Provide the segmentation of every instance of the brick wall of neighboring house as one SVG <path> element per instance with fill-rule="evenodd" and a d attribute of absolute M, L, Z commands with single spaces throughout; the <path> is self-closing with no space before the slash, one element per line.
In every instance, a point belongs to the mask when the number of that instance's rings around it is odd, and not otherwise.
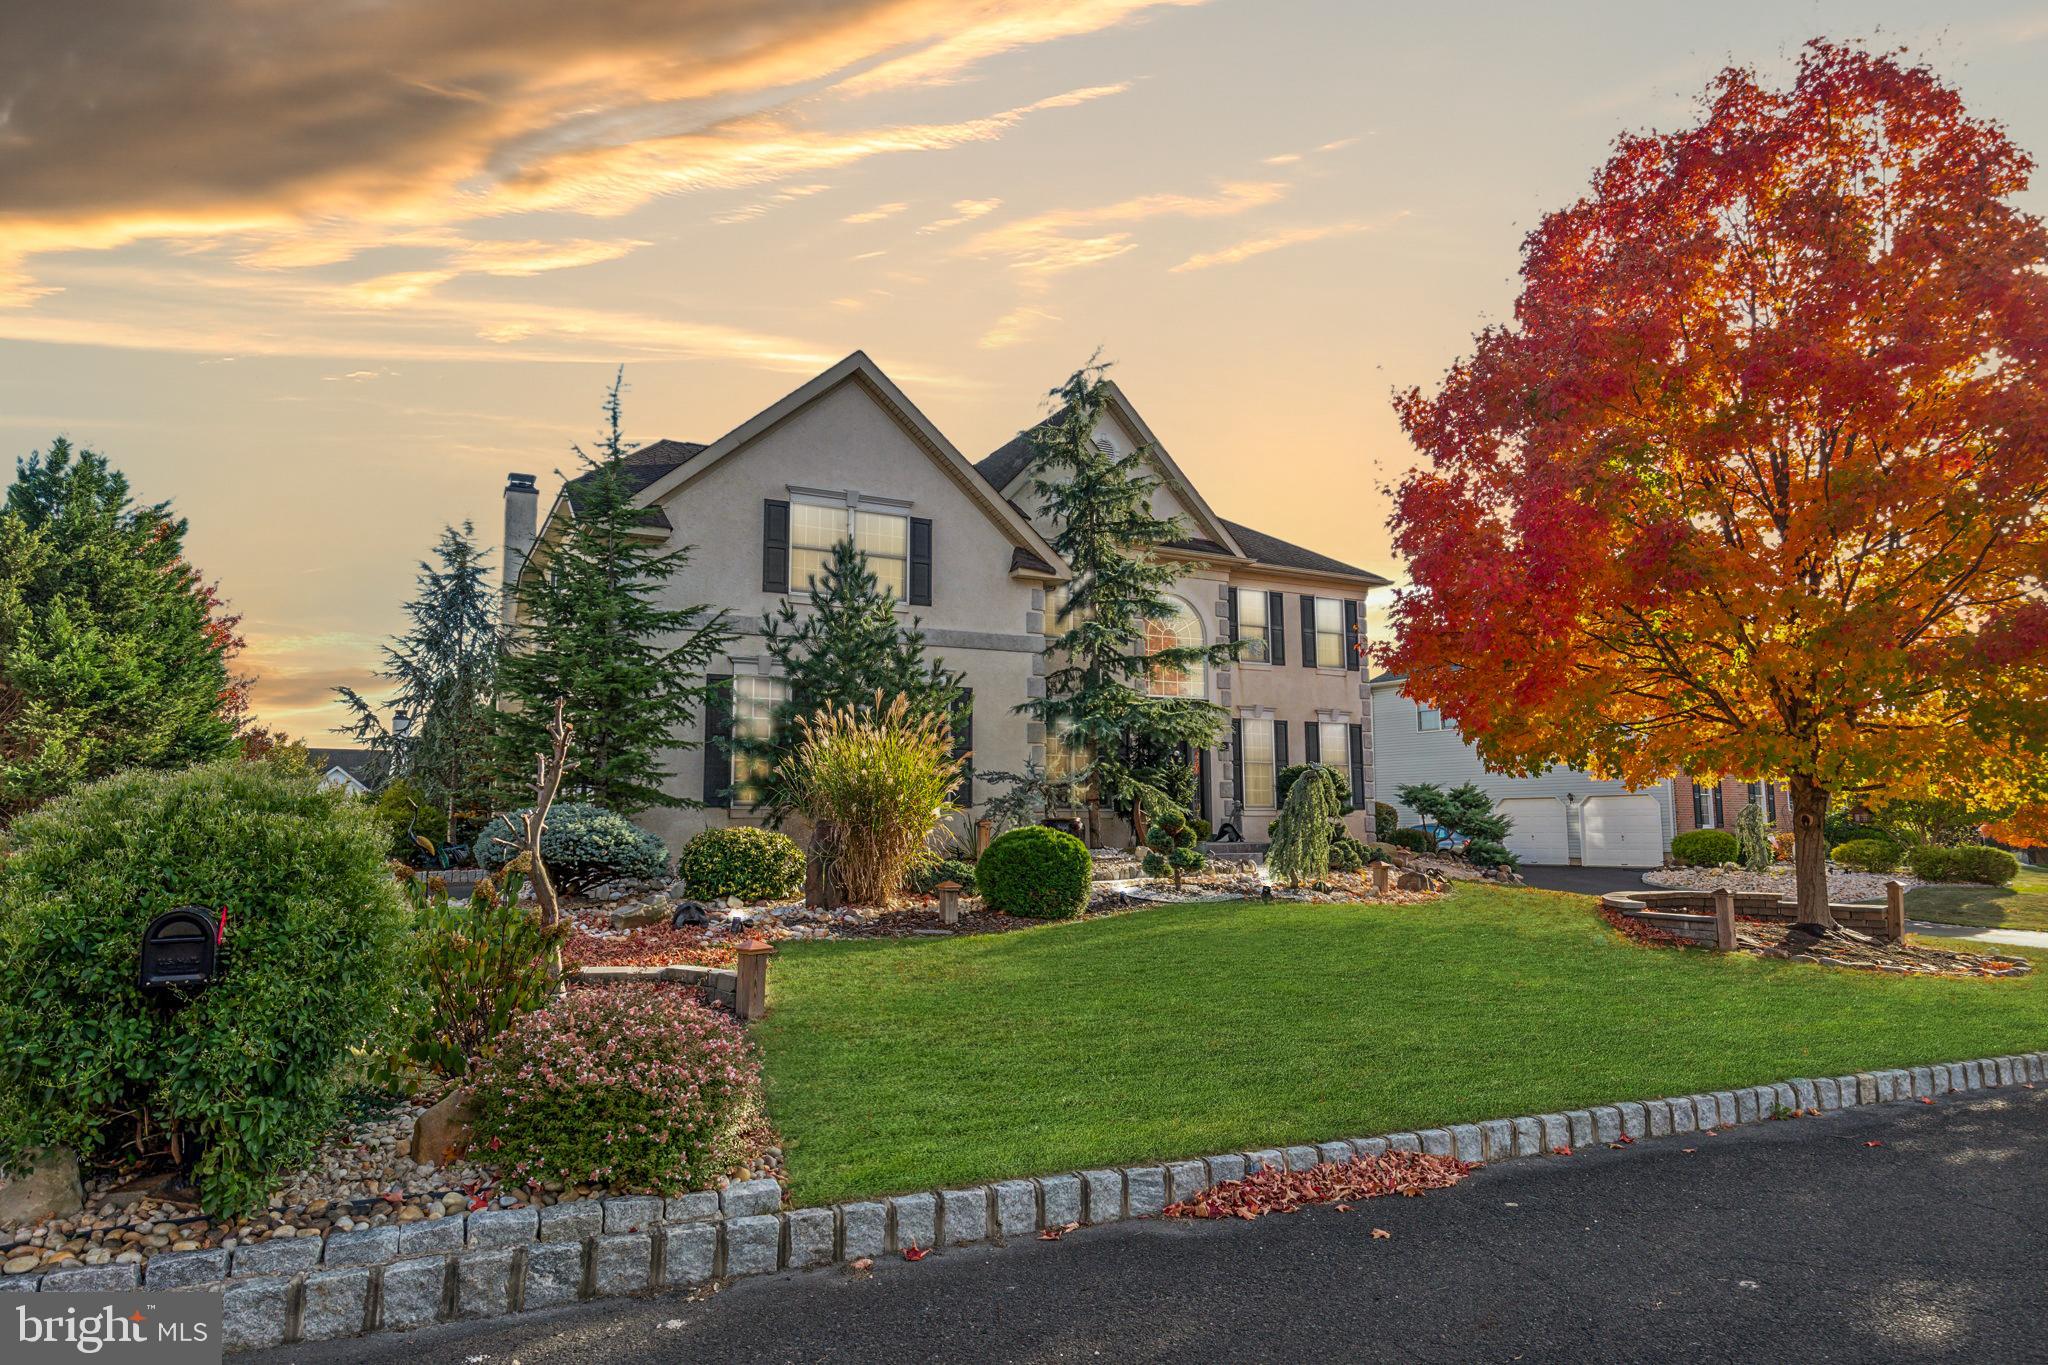
<path fill-rule="evenodd" d="M 1704 821 L 1699 817 L 1700 805 L 1694 780 L 1690 776 L 1681 774 L 1673 779 L 1675 812 L 1678 831 L 1682 833 L 1700 828 L 1718 828 L 1733 831 L 1737 816 L 1750 799 L 1750 783 L 1742 779 L 1729 777 L 1718 782 L 1718 800 L 1708 801 Z M 1790 833 L 1792 826 L 1789 792 L 1782 783 L 1774 783 L 1775 829 Z"/>

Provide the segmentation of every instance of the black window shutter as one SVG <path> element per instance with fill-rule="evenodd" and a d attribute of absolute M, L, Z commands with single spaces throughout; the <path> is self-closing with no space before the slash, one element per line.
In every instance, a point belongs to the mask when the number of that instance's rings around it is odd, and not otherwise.
<path fill-rule="evenodd" d="M 705 741 L 701 749 L 704 777 L 702 798 L 708 806 L 731 806 L 732 760 L 729 746 L 732 733 L 731 675 L 708 675 L 709 691 L 704 704 Z M 786 518 L 787 504 L 782 504 Z"/>
<path fill-rule="evenodd" d="M 1320 745 L 1320 730 L 1317 721 L 1304 721 L 1304 761 L 1313 764 L 1321 762 Z"/>
<path fill-rule="evenodd" d="M 785 500 L 764 500 L 762 582 L 763 592 L 783 594 L 789 591 L 788 572 L 790 527 L 790 504 Z"/>
<path fill-rule="evenodd" d="M 1243 721 L 1234 718 L 1231 723 L 1232 731 L 1231 751 L 1234 803 L 1241 808 L 1245 802 L 1243 750 Z"/>
<path fill-rule="evenodd" d="M 913 605 L 931 605 L 933 600 L 933 522 L 925 518 L 911 518 L 909 545 L 909 602 Z"/>
<path fill-rule="evenodd" d="M 1230 601 L 1229 640 L 1234 643 L 1240 639 L 1239 624 L 1241 613 L 1241 606 L 1242 590 L 1232 588 Z"/>
<path fill-rule="evenodd" d="M 1275 666 L 1286 663 L 1284 616 L 1284 593 L 1276 591 L 1268 593 L 1267 625 L 1269 662 Z"/>
<path fill-rule="evenodd" d="M 955 800 L 961 807 L 973 806 L 973 688 L 961 688 L 953 715 L 954 742 L 953 756 L 964 763 L 959 783 L 955 789 Z"/>
<path fill-rule="evenodd" d="M 1317 598 L 1304 593 L 1300 598 L 1302 627 L 1302 649 L 1304 666 L 1314 669 L 1318 664 L 1318 642 L 1316 634 L 1315 610 Z"/>
<path fill-rule="evenodd" d="M 1287 728 L 1287 722 L 1276 719 L 1271 722 L 1273 729 L 1275 766 L 1276 778 L 1278 772 L 1289 766 Z"/>
<path fill-rule="evenodd" d="M 1348 671 L 1358 671 L 1361 666 L 1361 653 L 1356 647 L 1361 641 L 1359 603 L 1355 600 L 1348 599 L 1343 603 L 1345 636 L 1344 643 L 1345 666 Z"/>
<path fill-rule="evenodd" d="M 1364 753 L 1362 724 L 1353 723 L 1348 726 L 1349 733 L 1351 800 L 1354 809 L 1363 809 L 1365 805 L 1364 788 Z"/>

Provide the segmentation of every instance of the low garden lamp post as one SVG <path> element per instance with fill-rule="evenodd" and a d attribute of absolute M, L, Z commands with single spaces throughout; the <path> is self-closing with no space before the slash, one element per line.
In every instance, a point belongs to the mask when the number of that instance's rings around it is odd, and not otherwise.
<path fill-rule="evenodd" d="M 959 883 L 949 880 L 938 884 L 934 889 L 938 895 L 941 924 L 947 927 L 957 926 L 959 919 L 959 897 L 962 887 Z"/>
<path fill-rule="evenodd" d="M 735 946 L 737 960 L 735 1006 L 735 1013 L 743 1022 L 752 1022 L 762 1017 L 765 1011 L 768 960 L 776 951 L 773 945 L 754 933 Z"/>
<path fill-rule="evenodd" d="M 1375 861 L 1372 865 L 1372 883 L 1374 895 L 1386 895 L 1390 886 L 1390 877 L 1389 866 L 1385 861 Z"/>

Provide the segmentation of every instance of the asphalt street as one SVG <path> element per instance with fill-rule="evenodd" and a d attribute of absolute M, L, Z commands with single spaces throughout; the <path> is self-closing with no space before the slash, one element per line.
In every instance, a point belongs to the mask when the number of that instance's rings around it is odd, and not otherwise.
<path fill-rule="evenodd" d="M 2048 1086 L 1865 1109 L 1486 1167 L 1453 1190 L 1229 1223 L 1145 1221 L 1077 1231 L 1060 1241 L 950 1250 L 913 1264 L 892 1257 L 863 1274 L 840 1268 L 741 1281 L 713 1294 L 609 1300 L 505 1319 L 277 1350 L 239 1359 L 265 1362 L 462 1362 L 467 1365 L 737 1361 L 1391 1360 L 1398 1361 L 2048 1361 Z"/>

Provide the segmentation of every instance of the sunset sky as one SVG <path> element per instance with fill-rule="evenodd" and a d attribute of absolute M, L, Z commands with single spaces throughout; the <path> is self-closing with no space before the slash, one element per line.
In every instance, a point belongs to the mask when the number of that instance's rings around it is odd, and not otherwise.
<path fill-rule="evenodd" d="M 364 686 L 440 525 L 470 517 L 495 546 L 505 472 L 569 469 L 615 364 L 627 366 L 629 434 L 708 441 L 854 348 L 865 349 L 961 449 L 978 458 L 1035 418 L 1042 393 L 1097 348 L 1179 462 L 1222 514 L 1391 575 L 1382 487 L 1412 459 L 1387 401 L 1394 388 L 1429 383 L 1513 302 L 1518 243 L 1540 214 L 1578 195 L 1619 130 L 1679 125 L 1716 69 L 1735 61 L 1783 74 L 1803 41 L 1819 35 L 1909 47 L 2037 155 L 2048 149 L 2048 5 L 1822 3 L 1378 5 L 1345 0 L 453 0 L 429 4 L 144 0 L 71 7 L 14 0 L 0 17 L 0 441 L 22 456 L 64 433 L 113 457 L 144 500 L 170 499 L 191 522 L 190 554 L 244 616 L 258 714 L 315 743 L 332 743 L 331 686 Z"/>

